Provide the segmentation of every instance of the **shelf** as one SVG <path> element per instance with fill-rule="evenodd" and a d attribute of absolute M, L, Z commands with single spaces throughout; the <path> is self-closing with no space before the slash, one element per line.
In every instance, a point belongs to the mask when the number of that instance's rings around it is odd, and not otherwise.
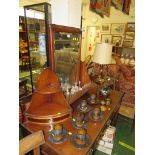
<path fill-rule="evenodd" d="M 37 90 L 35 91 L 41 94 L 50 94 L 54 93 L 61 92 L 60 87 L 60 86 L 55 84 L 55 86 L 53 83 L 53 86 L 50 86 L 50 85 L 40 90 Z"/>
<path fill-rule="evenodd" d="M 53 102 L 45 102 L 45 103 L 37 108 L 33 109 L 30 108 L 28 111 L 29 112 L 29 116 L 33 117 L 37 115 L 41 117 L 41 116 L 45 118 L 48 117 L 52 116 L 51 117 L 61 116 L 61 115 L 66 113 L 65 108 L 67 108 L 67 106 L 57 103 Z"/>
<path fill-rule="evenodd" d="M 78 43 L 80 41 L 68 40 L 55 40 L 55 42 L 77 42 Z"/>
<path fill-rule="evenodd" d="M 44 33 L 46 32 L 32 30 L 28 30 L 28 33 Z"/>
<path fill-rule="evenodd" d="M 23 22 L 19 22 L 19 24 L 26 24 Z"/>
<path fill-rule="evenodd" d="M 19 32 L 24 33 L 26 33 L 26 31 L 23 31 L 19 30 Z"/>
<path fill-rule="evenodd" d="M 28 53 L 28 50 L 24 49 L 25 50 L 19 49 L 21 55 L 22 54 Z"/>
<path fill-rule="evenodd" d="M 39 33 L 37 30 L 37 32 L 34 30 L 28 30 L 29 33 Z"/>
<path fill-rule="evenodd" d="M 30 45 L 32 43 L 39 43 L 39 41 L 29 41 Z"/>

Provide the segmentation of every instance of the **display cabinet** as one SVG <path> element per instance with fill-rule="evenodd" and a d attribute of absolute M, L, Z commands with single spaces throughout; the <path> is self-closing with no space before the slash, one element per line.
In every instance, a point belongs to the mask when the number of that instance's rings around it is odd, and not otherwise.
<path fill-rule="evenodd" d="M 27 42 L 29 57 L 29 63 L 30 75 L 31 79 L 28 80 L 31 81 L 32 90 L 36 89 L 35 88 L 36 80 L 43 69 L 47 67 L 49 63 L 48 62 L 48 40 L 47 42 L 48 36 L 48 26 L 51 22 L 51 5 L 47 3 L 38 3 L 40 4 L 36 4 L 25 6 L 24 7 L 25 20 L 27 36 Z"/>

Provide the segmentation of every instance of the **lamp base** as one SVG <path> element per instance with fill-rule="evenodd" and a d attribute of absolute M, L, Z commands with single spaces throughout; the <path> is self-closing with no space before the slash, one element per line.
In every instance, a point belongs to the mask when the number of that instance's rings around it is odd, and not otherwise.
<path fill-rule="evenodd" d="M 95 83 L 99 84 L 103 84 L 105 80 L 100 76 L 102 75 L 100 75 L 95 79 Z"/>
<path fill-rule="evenodd" d="M 100 89 L 105 80 L 100 76 L 102 75 L 99 75 L 95 80 L 96 85 L 97 83 L 97 97 L 101 96 L 100 95 Z"/>

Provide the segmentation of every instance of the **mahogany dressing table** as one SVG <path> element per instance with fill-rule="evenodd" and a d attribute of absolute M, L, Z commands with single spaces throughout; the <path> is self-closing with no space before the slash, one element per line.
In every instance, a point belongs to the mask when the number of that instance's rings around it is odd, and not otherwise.
<path fill-rule="evenodd" d="M 116 120 L 118 111 L 120 106 L 121 100 L 123 93 L 113 90 L 110 95 L 112 102 L 108 107 L 108 110 L 104 112 L 102 120 L 98 122 L 94 122 L 90 120 L 87 112 L 85 116 L 88 122 L 87 132 L 91 140 L 90 144 L 86 147 L 81 149 L 77 148 L 72 144 L 70 139 L 73 134 L 77 132 L 77 129 L 73 127 L 71 122 L 73 117 L 77 114 L 77 106 L 82 99 L 87 99 L 90 93 L 96 92 L 96 86 L 91 81 L 87 72 L 86 65 L 78 60 L 76 59 L 80 59 L 81 33 L 80 29 L 73 28 L 63 27 L 65 26 L 49 25 L 49 59 L 50 64 L 49 68 L 47 68 L 39 75 L 37 83 L 35 92 L 33 94 L 31 102 L 29 109 L 25 113 L 26 121 L 21 125 L 28 133 L 32 133 L 39 130 L 43 130 L 45 137 L 45 144 L 42 145 L 41 150 L 44 154 L 51 155 L 85 155 L 90 153 L 95 145 L 100 136 L 101 131 L 108 125 L 110 121 L 114 122 Z M 61 123 L 67 131 L 68 135 L 66 141 L 60 144 L 55 144 L 51 142 L 48 138 L 49 131 L 53 128 L 53 124 Z M 65 96 L 61 89 L 62 81 L 59 79 L 62 77 L 62 73 L 64 77 L 64 75 L 70 80 L 70 84 L 74 85 L 75 82 L 80 82 L 83 89 L 77 92 L 69 98 Z M 68 52 L 71 59 L 73 58 L 71 62 L 67 63 L 68 57 L 63 58 Z M 63 44 L 65 48 L 59 49 L 61 47 L 59 43 L 64 42 Z M 100 106 L 99 104 L 95 105 L 90 105 L 92 108 Z M 61 66 L 65 66 L 67 68 L 62 69 Z M 57 54 L 58 58 L 58 62 L 55 57 Z M 70 48 L 66 48 L 69 44 Z M 57 40 L 53 40 L 57 37 Z M 57 46 L 57 52 L 55 50 Z M 70 44 L 68 43 L 73 42 Z"/>
<path fill-rule="evenodd" d="M 71 122 L 72 118 L 70 118 L 62 123 L 67 131 L 69 133 L 66 141 L 60 144 L 54 144 L 50 141 L 48 139 L 48 133 L 50 129 L 50 127 L 45 125 L 46 126 L 40 125 L 38 123 L 38 125 L 28 122 L 23 123 L 22 126 L 32 133 L 39 130 L 43 130 L 45 135 L 45 141 L 46 141 L 44 145 L 42 145 L 41 150 L 46 154 L 51 155 L 84 155 L 88 154 L 92 151 L 93 151 L 95 147 L 95 143 L 97 142 L 100 137 L 100 134 L 102 130 L 104 130 L 107 125 L 108 125 L 109 121 L 115 122 L 117 118 L 117 115 L 120 105 L 121 98 L 123 94 L 120 92 L 116 91 L 112 91 L 110 95 L 111 100 L 112 98 L 112 103 L 108 106 L 110 109 L 104 112 L 103 118 L 102 121 L 98 122 L 94 122 L 89 119 L 88 117 L 87 121 L 88 120 L 87 132 L 91 139 L 91 142 L 89 146 L 85 148 L 79 149 L 74 146 L 70 141 L 71 136 L 78 130 L 72 126 Z M 73 116 L 77 114 L 76 108 L 78 104 L 81 99 L 86 99 L 88 95 L 89 92 L 88 92 L 75 102 L 72 104 L 73 112 Z M 88 116 L 86 113 L 86 117 Z M 92 91 L 91 89 L 90 92 Z"/>

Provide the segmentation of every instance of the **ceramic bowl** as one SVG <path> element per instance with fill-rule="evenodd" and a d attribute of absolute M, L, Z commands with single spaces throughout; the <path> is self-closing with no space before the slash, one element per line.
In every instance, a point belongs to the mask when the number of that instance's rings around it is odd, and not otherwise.
<path fill-rule="evenodd" d="M 87 109 L 87 101 L 86 100 L 82 100 L 80 104 L 80 109 L 84 111 Z"/>
<path fill-rule="evenodd" d="M 106 100 L 106 105 L 110 105 L 111 104 L 111 100 L 112 99 L 108 98 Z"/>
<path fill-rule="evenodd" d="M 63 130 L 63 125 L 61 124 L 57 124 L 53 126 L 53 131 L 54 135 L 58 135 L 62 134 Z"/>
<path fill-rule="evenodd" d="M 94 93 L 90 94 L 90 100 L 95 100 L 96 98 L 96 94 L 92 94 Z"/>
<path fill-rule="evenodd" d="M 95 119 L 99 119 L 101 113 L 101 109 L 99 108 L 95 108 L 93 111 L 92 117 Z"/>
<path fill-rule="evenodd" d="M 106 98 L 109 96 L 110 92 L 110 90 L 108 86 L 104 86 L 100 91 L 101 95 Z"/>
<path fill-rule="evenodd" d="M 53 126 L 53 130 L 50 131 L 48 137 L 49 140 L 55 144 L 60 144 L 64 142 L 67 138 L 68 133 L 66 129 L 62 127 L 64 126 L 61 124 L 57 124 Z"/>
<path fill-rule="evenodd" d="M 77 148 L 84 148 L 88 146 L 89 144 L 90 146 L 90 141 L 91 143 L 89 135 L 85 132 L 87 131 L 83 129 L 78 129 L 76 133 L 72 135 L 74 136 L 71 137 L 71 143 Z"/>
<path fill-rule="evenodd" d="M 82 126 L 84 122 L 84 114 L 78 113 L 76 117 L 75 118 L 75 122 L 76 126 Z"/>
<path fill-rule="evenodd" d="M 106 111 L 107 109 L 108 108 L 104 105 L 101 105 L 100 107 L 101 111 Z"/>
<path fill-rule="evenodd" d="M 78 129 L 77 132 L 77 138 L 81 140 L 85 140 L 86 136 L 86 130 L 84 129 Z"/>
<path fill-rule="evenodd" d="M 101 100 L 100 103 L 102 105 L 106 105 L 106 102 L 103 100 Z"/>
<path fill-rule="evenodd" d="M 95 104 L 96 102 L 96 100 L 94 99 L 92 99 L 88 102 L 91 104 Z"/>

